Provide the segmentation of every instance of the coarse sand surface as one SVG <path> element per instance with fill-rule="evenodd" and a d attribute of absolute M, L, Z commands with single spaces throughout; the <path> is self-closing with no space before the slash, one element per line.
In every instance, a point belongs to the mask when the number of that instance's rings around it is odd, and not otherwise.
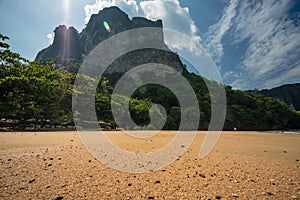
<path fill-rule="evenodd" d="M 83 145 L 77 133 L 72 131 L 64 132 L 0 132 L 0 199 L 207 199 L 300 199 L 300 134 L 282 134 L 263 132 L 223 132 L 215 147 L 205 158 L 199 159 L 198 153 L 206 132 L 198 131 L 194 142 L 180 158 L 168 166 L 159 170 L 146 173 L 129 173 L 118 171 L 96 160 Z M 156 150 L 163 147 L 175 137 L 176 131 L 162 131 L 156 136 L 145 139 L 138 139 L 127 136 L 120 131 L 109 131 L 105 133 L 112 143 L 119 147 L 129 151 L 142 153 Z"/>

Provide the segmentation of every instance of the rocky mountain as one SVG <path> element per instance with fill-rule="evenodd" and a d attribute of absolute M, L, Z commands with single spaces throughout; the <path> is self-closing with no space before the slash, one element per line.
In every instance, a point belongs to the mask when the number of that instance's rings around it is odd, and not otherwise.
<path fill-rule="evenodd" d="M 78 32 L 74 27 L 69 27 L 68 29 L 65 25 L 61 25 L 54 29 L 54 31 L 55 35 L 53 43 L 47 48 L 39 52 L 36 58 L 36 60 L 56 60 L 58 57 L 66 59 L 69 58 L 81 59 L 81 56 L 83 52 L 82 42 L 81 41 L 80 36 Z"/>
<path fill-rule="evenodd" d="M 38 53 L 35 60 L 53 60 L 59 68 L 65 69 L 70 72 L 76 73 L 82 61 L 88 53 L 100 43 L 110 37 L 121 32 L 137 28 L 148 27 L 154 27 L 161 28 L 161 32 L 157 33 L 154 41 L 166 49 L 168 49 L 164 42 L 163 30 L 162 20 L 152 21 L 142 17 L 135 17 L 129 19 L 128 15 L 117 7 L 111 7 L 109 8 L 105 8 L 98 13 L 92 15 L 88 23 L 80 34 L 73 26 L 68 28 L 64 25 L 59 26 L 54 30 L 55 35 L 53 43 L 48 47 Z M 182 71 L 183 65 L 176 53 L 169 52 L 153 49 L 142 49 L 144 50 L 139 50 L 128 53 L 116 60 L 108 69 L 108 73 L 117 72 L 123 73 L 135 66 L 146 63 L 153 62 L 165 64 L 172 66 L 179 71 Z M 106 21 L 109 25 L 109 32 L 103 24 Z"/>
<path fill-rule="evenodd" d="M 261 90 L 260 93 L 264 95 L 284 102 L 292 108 L 299 111 L 300 109 L 300 83 L 295 83 L 297 84 L 292 84 L 282 85 L 282 86 L 271 89 L 269 89 Z"/>

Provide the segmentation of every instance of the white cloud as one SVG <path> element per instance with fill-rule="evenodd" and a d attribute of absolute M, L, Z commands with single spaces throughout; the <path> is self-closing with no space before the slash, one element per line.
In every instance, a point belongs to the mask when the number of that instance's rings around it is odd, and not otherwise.
<path fill-rule="evenodd" d="M 223 75 L 223 79 L 226 80 L 228 78 L 232 77 L 236 78 L 240 78 L 241 74 L 231 70 L 224 73 L 226 74 Z"/>
<path fill-rule="evenodd" d="M 243 57 L 236 59 L 242 59 L 236 68 L 225 73 L 223 77 L 229 79 L 236 79 L 230 84 L 235 88 L 243 89 L 264 88 L 269 88 L 288 83 L 300 81 L 300 62 L 299 58 L 300 52 L 300 36 L 299 19 L 291 19 L 288 12 L 293 5 L 292 0 L 278 1 L 279 0 L 259 1 L 243 1 L 231 0 L 225 9 L 223 14 L 218 22 L 210 26 L 205 38 L 204 43 L 205 47 L 215 60 L 217 64 L 221 64 L 224 53 L 224 37 L 227 33 L 233 45 L 237 46 L 246 44 L 246 48 Z"/>
<path fill-rule="evenodd" d="M 50 33 L 48 34 L 46 35 L 48 36 L 46 36 L 49 42 L 49 44 L 52 44 L 54 39 L 54 34 Z"/>
<path fill-rule="evenodd" d="M 288 12 L 292 5 L 291 1 L 285 0 L 287 1 L 265 1 L 262 3 L 253 4 L 249 2 L 242 3 L 239 9 L 235 22 L 234 33 L 234 44 L 247 40 L 248 42 L 248 47 L 241 63 L 242 70 L 244 75 L 243 80 L 238 80 L 234 83 L 235 87 L 242 88 L 251 88 L 255 87 L 262 88 L 268 88 L 273 87 L 290 82 L 300 82 L 300 63 L 299 59 L 300 51 L 300 28 L 288 17 Z"/>
<path fill-rule="evenodd" d="M 86 16 L 85 20 L 86 24 L 90 18 L 91 14 L 97 13 L 104 8 L 112 6 L 117 6 L 124 11 L 131 17 L 136 16 L 143 16 L 149 19 L 155 20 L 162 19 L 164 28 L 171 29 L 187 35 L 191 39 L 184 41 L 179 41 L 178 38 L 169 36 L 165 38 L 166 42 L 169 47 L 181 50 L 186 49 L 191 52 L 198 54 L 202 51 L 197 47 L 201 39 L 199 35 L 197 35 L 197 28 L 195 24 L 190 15 L 188 7 L 181 7 L 179 0 L 146 0 L 142 1 L 138 4 L 136 0 L 97 0 L 94 4 L 85 6 L 85 12 Z"/>
<path fill-rule="evenodd" d="M 176 38 L 169 35 L 165 37 L 166 42 L 169 47 L 181 50 L 186 49 L 191 52 L 198 54 L 202 52 L 197 46 L 201 40 L 201 37 L 197 33 L 197 28 L 195 24 L 190 15 L 188 7 L 181 7 L 181 6 L 178 0 L 149 0 L 147 1 L 142 1 L 140 4 L 141 9 L 145 17 L 153 20 L 162 19 L 164 28 L 166 28 L 174 30 L 184 34 L 190 37 L 185 41 L 181 41 Z"/>
<path fill-rule="evenodd" d="M 96 14 L 101 10 L 106 7 L 117 6 L 123 10 L 125 12 L 131 17 L 137 15 L 138 13 L 138 6 L 136 0 L 95 0 L 97 1 L 93 4 L 89 4 L 84 7 L 86 17 L 85 18 L 85 23 L 89 23 L 88 22 L 92 14 Z"/>
<path fill-rule="evenodd" d="M 206 33 L 206 38 L 204 42 L 205 47 L 209 53 L 214 59 L 217 64 L 220 64 L 223 56 L 224 51 L 222 41 L 223 37 L 226 33 L 231 27 L 232 25 L 232 21 L 236 14 L 236 9 L 238 4 L 238 0 L 231 0 L 225 10 L 221 18 L 217 23 L 210 26 L 207 35 Z"/>

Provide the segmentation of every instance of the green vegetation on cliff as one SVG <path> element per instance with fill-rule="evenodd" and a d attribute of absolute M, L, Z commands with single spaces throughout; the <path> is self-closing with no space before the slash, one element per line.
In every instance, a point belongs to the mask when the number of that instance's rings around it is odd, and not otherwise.
<path fill-rule="evenodd" d="M 300 83 L 297 83 L 293 84 L 289 84 L 274 88 L 270 89 L 267 89 L 260 91 L 260 93 L 266 96 L 271 97 L 278 100 L 285 102 L 287 104 L 292 108 L 298 111 L 300 111 Z"/>

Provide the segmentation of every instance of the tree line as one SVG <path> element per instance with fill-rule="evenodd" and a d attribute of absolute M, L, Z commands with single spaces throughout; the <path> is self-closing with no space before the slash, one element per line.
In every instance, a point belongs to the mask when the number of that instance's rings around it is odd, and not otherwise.
<path fill-rule="evenodd" d="M 77 74 L 69 72 L 58 67 L 55 62 L 48 61 L 31 62 L 11 50 L 6 40 L 10 39 L 0 33 L 0 126 L 8 129 L 21 130 L 28 128 L 38 129 L 47 126 L 74 126 L 73 118 L 80 117 L 80 113 L 72 113 L 72 94 L 76 94 L 73 85 Z M 265 130 L 288 129 L 300 129 L 300 113 L 292 110 L 284 103 L 274 99 L 262 95 L 255 91 L 246 91 L 234 90 L 229 86 L 225 86 L 227 98 L 227 110 L 224 130 L 232 130 L 236 128 L 239 130 Z M 129 106 L 130 114 L 135 123 L 143 127 L 147 126 L 150 122 L 149 111 L 154 112 L 157 117 L 164 116 L 159 108 L 153 109 L 153 104 L 162 104 L 167 113 L 166 122 L 163 128 L 169 130 L 175 130 L 179 128 L 181 113 L 181 108 L 174 94 L 167 88 L 153 84 L 148 84 L 136 90 L 129 100 Z M 111 111 L 111 104 L 118 104 L 119 102 L 111 101 L 114 84 L 119 76 L 115 74 L 102 79 L 96 84 L 98 85 L 95 97 L 95 108 L 98 120 L 101 126 L 108 129 L 116 129 L 117 125 Z M 209 127 L 211 110 L 210 103 L 210 96 L 203 77 L 194 74 L 184 70 L 183 75 L 189 81 L 197 96 L 200 112 L 200 116 L 199 129 L 205 130 Z M 95 84 L 95 78 L 84 76 L 82 80 L 86 82 L 83 86 L 88 88 L 90 84 Z M 115 99 L 122 101 L 127 97 L 119 96 Z M 127 127 L 127 124 L 122 124 L 123 128 L 128 128 L 133 129 L 136 127 Z M 147 128 L 156 129 L 155 124 Z"/>

